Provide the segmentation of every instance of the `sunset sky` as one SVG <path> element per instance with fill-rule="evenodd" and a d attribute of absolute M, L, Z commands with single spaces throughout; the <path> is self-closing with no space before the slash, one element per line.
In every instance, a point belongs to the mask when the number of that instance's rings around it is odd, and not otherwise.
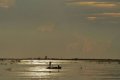
<path fill-rule="evenodd" d="M 46 56 L 50 57 L 71 58 L 77 58 L 75 57 L 82 58 L 119 58 L 120 60 L 120 0 L 0 0 L 0 57 L 42 57 Z"/>

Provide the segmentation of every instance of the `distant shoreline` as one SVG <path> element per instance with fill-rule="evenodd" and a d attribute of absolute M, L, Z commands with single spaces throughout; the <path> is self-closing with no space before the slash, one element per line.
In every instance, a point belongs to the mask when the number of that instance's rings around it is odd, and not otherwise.
<path fill-rule="evenodd" d="M 120 59 L 91 59 L 83 58 L 85 59 L 73 58 L 69 59 L 63 58 L 0 58 L 0 60 L 78 60 L 91 61 L 96 61 L 109 62 L 120 62 Z"/>

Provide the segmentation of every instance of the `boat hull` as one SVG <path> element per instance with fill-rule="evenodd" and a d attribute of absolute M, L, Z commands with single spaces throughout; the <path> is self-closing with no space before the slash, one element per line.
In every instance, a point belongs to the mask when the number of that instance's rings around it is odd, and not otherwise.
<path fill-rule="evenodd" d="M 47 69 L 61 69 L 61 67 L 47 67 Z"/>

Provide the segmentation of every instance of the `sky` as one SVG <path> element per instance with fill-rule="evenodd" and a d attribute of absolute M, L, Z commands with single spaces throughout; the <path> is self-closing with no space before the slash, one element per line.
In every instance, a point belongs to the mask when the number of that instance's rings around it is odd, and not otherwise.
<path fill-rule="evenodd" d="M 45 57 L 43 56 L 62 58 L 105 58 L 120 59 L 120 0 L 0 0 L 0 57 L 3 58 L 12 58 L 33 57 Z"/>

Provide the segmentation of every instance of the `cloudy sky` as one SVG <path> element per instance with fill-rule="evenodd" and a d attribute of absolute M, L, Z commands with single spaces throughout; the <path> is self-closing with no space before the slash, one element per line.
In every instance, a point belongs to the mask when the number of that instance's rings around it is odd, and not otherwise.
<path fill-rule="evenodd" d="M 42 57 L 46 56 L 50 57 L 71 58 L 76 58 L 74 57 L 83 58 L 120 58 L 120 0 L 0 0 L 0 57 Z"/>

